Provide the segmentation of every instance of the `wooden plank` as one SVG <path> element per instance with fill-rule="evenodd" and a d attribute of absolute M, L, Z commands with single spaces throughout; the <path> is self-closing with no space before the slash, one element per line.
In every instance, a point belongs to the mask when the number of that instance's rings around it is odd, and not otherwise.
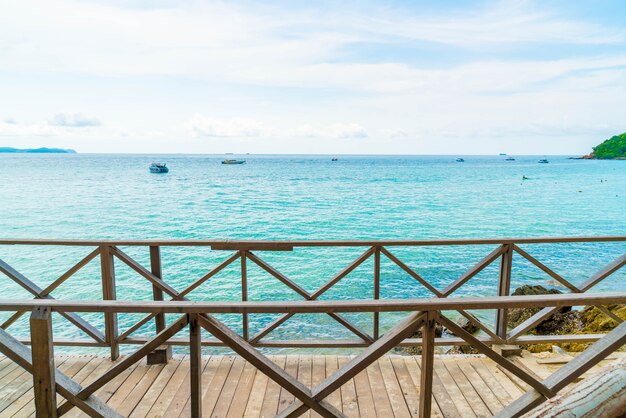
<path fill-rule="evenodd" d="M 352 404 L 356 407 L 354 412 L 360 414 L 354 416 L 369 417 L 376 417 L 376 410 L 374 402 L 374 398 L 371 387 L 367 370 L 363 370 L 353 377 L 355 393 L 350 393 L 352 388 L 349 381 L 342 386 L 342 398 L 344 406 L 343 408 L 347 415 L 349 412 L 349 405 Z M 339 365 L 340 369 L 346 367 L 352 360 L 342 356 L 339 359 Z M 344 392 L 344 386 L 348 389 Z"/>
<path fill-rule="evenodd" d="M 153 384 L 157 384 L 157 379 L 165 368 L 164 364 L 147 365 L 147 371 L 139 382 L 135 385 L 116 409 L 122 416 L 129 416 L 139 404 L 143 397 L 146 395 Z"/>
<path fill-rule="evenodd" d="M 55 363 L 53 346 L 52 342 L 53 336 L 52 332 L 51 313 L 50 308 L 38 308 L 32 311 L 30 319 L 30 331 L 32 344 L 32 349 L 33 385 L 36 413 L 37 418 L 57 418 L 57 413 L 55 369 Z"/>
<path fill-rule="evenodd" d="M 316 387 L 324 381 L 326 377 L 326 370 L 325 357 L 321 355 L 316 355 L 312 357 L 311 382 L 311 388 Z M 321 418 L 321 415 L 314 411 L 309 415 L 313 418 Z M 341 410 L 341 406 L 339 406 L 337 410 Z M 336 391 L 332 393 L 336 393 Z"/>
<path fill-rule="evenodd" d="M 0 416 L 11 416 L 15 415 L 20 416 L 29 416 L 35 412 L 34 393 L 33 391 L 29 390 L 12 403 L 10 407 L 2 411 Z M 80 384 L 88 374 L 92 372 L 103 360 L 101 357 L 92 357 L 86 365 L 75 375 L 68 373 L 69 366 L 65 362 L 66 358 L 56 357 L 56 365 L 58 369 L 76 382 Z M 61 395 L 57 395 L 56 404 L 61 404 L 64 400 Z M 0 382 L 4 383 L 1 379 Z"/>
<path fill-rule="evenodd" d="M 378 361 L 373 363 L 366 369 L 371 389 L 376 412 L 377 416 L 394 416 L 393 411 L 379 366 Z"/>
<path fill-rule="evenodd" d="M 112 366 L 108 371 L 82 390 L 80 394 L 81 398 L 85 398 L 112 380 L 123 371 L 128 369 L 129 366 L 136 363 L 146 355 L 178 332 L 187 325 L 188 319 L 188 315 L 182 315 L 178 320 L 158 334 L 138 350 L 127 356 Z"/>
<path fill-rule="evenodd" d="M 336 355 L 324 355 L 325 361 L 325 378 L 330 377 L 338 368 L 338 359 Z M 339 410 L 342 410 L 342 402 L 341 389 L 336 390 L 327 397 L 328 402 L 332 405 Z M 348 415 L 345 410 L 343 410 L 344 414 Z M 320 383 L 316 383 L 317 386 Z"/>
<path fill-rule="evenodd" d="M 467 341 L 477 350 L 481 353 L 490 358 L 504 368 L 547 397 L 550 397 L 554 395 L 554 391 L 546 386 L 512 363 L 503 357 L 494 352 L 493 350 L 477 339 L 472 335 L 453 322 L 448 319 L 444 316 L 440 316 L 439 319 L 440 323 L 462 338 Z"/>
<path fill-rule="evenodd" d="M 213 384 L 213 380 L 215 376 L 224 357 L 225 356 L 219 355 L 213 355 L 208 358 L 207 363 L 203 371 L 201 378 L 202 396 L 203 401 L 205 396 L 205 395 L 209 386 Z M 179 416 L 184 417 L 189 417 L 191 414 L 191 403 L 188 399 L 185 405 Z"/>
<path fill-rule="evenodd" d="M 20 374 L 16 376 L 10 375 L 6 376 L 10 379 L 0 381 L 0 416 L 7 415 L 6 410 L 9 409 L 16 400 L 26 397 L 26 393 L 30 392 L 32 396 L 28 396 L 29 400 L 33 400 L 34 393 L 31 389 L 33 388 L 33 383 L 32 376 L 26 371 L 20 368 Z M 59 367 L 65 363 L 69 359 L 59 359 Z M 34 402 L 33 404 L 33 412 L 34 410 Z"/>
<path fill-rule="evenodd" d="M 163 389 L 165 388 L 172 377 L 176 372 L 182 363 L 182 359 L 175 357 L 163 367 L 157 377 L 151 382 L 148 390 L 137 405 L 130 414 L 130 417 L 135 418 L 144 418 L 162 393 Z"/>
<path fill-rule="evenodd" d="M 326 417 L 334 417 L 341 416 L 341 412 L 337 410 L 327 403 L 320 394 L 315 395 L 320 397 L 320 399 L 314 399 L 311 390 L 283 370 L 278 367 L 270 360 L 253 347 L 250 343 L 219 321 L 209 315 L 198 317 L 200 325 L 216 337 L 225 342 L 232 350 L 251 363 L 258 369 L 272 379 L 276 381 L 284 388 L 290 391 L 307 408 L 311 408 L 317 411 L 322 415 Z M 294 406 L 299 410 L 300 406 Z"/>
<path fill-rule="evenodd" d="M 243 416 L 252 418 L 256 418 L 260 417 L 264 398 L 269 381 L 269 379 L 264 373 L 255 373 L 253 383 Z"/>
<path fill-rule="evenodd" d="M 103 359 L 103 361 L 94 369 L 85 376 L 79 383 L 78 379 L 76 382 L 82 385 L 90 382 L 94 380 L 109 368 L 111 363 L 109 358 Z M 75 417 L 84 416 L 82 410 L 81 412 L 78 408 L 74 408 L 64 416 L 71 417 Z M 58 395 L 57 402 L 60 406 L 68 401 Z M 98 392 L 94 395 L 97 396 Z"/>
<path fill-rule="evenodd" d="M 434 369 L 449 397 L 453 402 L 462 417 L 477 417 L 471 405 L 467 401 L 463 395 L 462 391 L 460 390 L 455 381 L 453 376 L 451 376 L 440 358 L 435 362 Z"/>
<path fill-rule="evenodd" d="M 312 376 L 312 358 L 308 355 L 300 355 L 298 361 L 298 368 L 297 379 L 309 388 L 311 388 Z M 310 411 L 308 411 L 301 415 L 301 416 L 305 418 L 310 418 Z"/>
<path fill-rule="evenodd" d="M 496 379 L 486 366 L 481 362 L 479 358 L 473 357 L 468 357 L 463 361 L 472 367 L 498 399 L 502 407 L 510 403 L 513 399 L 502 385 L 498 379 Z M 462 370 L 466 372 L 467 368 Z"/>
<path fill-rule="evenodd" d="M 257 373 L 257 369 L 249 363 L 246 362 L 233 396 L 231 404 L 228 410 L 227 418 L 239 418 L 243 417 L 247 408 L 247 404 L 251 395 L 251 392 L 255 378 Z"/>
<path fill-rule="evenodd" d="M 145 376 L 149 370 L 149 366 L 144 364 L 138 364 L 137 366 L 124 382 L 107 401 L 107 404 L 119 412 L 119 408 L 123 403 L 127 397 L 137 385 Z"/>
<path fill-rule="evenodd" d="M 191 370 L 192 355 L 189 355 L 189 367 L 185 374 L 182 382 L 171 399 L 163 415 L 169 417 L 174 417 L 179 416 L 187 405 L 189 405 L 189 416 L 193 415 L 190 395 L 191 393 Z M 206 365 L 208 358 L 199 359 L 199 366 L 198 366 L 200 373 Z"/>
<path fill-rule="evenodd" d="M 180 362 L 180 364 L 160 393 L 158 397 L 148 412 L 147 416 L 151 417 L 156 416 L 164 416 L 164 414 L 172 400 L 177 393 L 179 388 L 184 384 L 185 379 L 189 373 L 189 366 L 190 360 L 188 356 L 185 356 Z"/>
<path fill-rule="evenodd" d="M 399 418 L 410 418 L 411 416 L 408 406 L 401 388 L 393 366 L 389 357 L 387 356 L 383 356 L 377 361 L 382 377 L 383 383 L 393 411 L 394 417 Z"/>
<path fill-rule="evenodd" d="M 495 378 L 509 394 L 512 399 L 516 399 L 521 396 L 524 392 L 504 373 L 498 368 L 496 363 L 491 360 L 487 358 L 480 358 L 479 360 L 485 367 Z"/>
<path fill-rule="evenodd" d="M 440 418 L 445 416 L 455 418 L 460 416 L 456 408 L 451 400 L 448 396 L 439 378 L 435 373 L 433 376 L 433 400 L 431 401 L 432 415 Z M 417 404 L 418 408 L 416 412 L 416 416 L 419 416 L 419 402 L 421 375 L 421 370 L 419 366 L 420 362 L 420 357 L 414 356 L 402 356 L 408 372 L 413 383 L 413 387 L 418 400 Z"/>
<path fill-rule="evenodd" d="M 214 409 L 220 397 L 221 393 L 229 375 L 235 360 L 235 357 L 231 356 L 227 356 L 222 359 L 213 378 L 207 388 L 203 396 L 203 403 L 202 408 L 205 414 L 211 416 Z"/>
<path fill-rule="evenodd" d="M 278 408 L 278 414 L 284 410 L 293 402 L 294 402 L 295 398 L 289 391 L 281 387 Z M 288 355 L 286 358 L 285 372 L 292 376 L 297 377 L 298 373 L 298 355 Z"/>
<path fill-rule="evenodd" d="M 226 417 L 241 377 L 246 363 L 246 361 L 240 357 L 236 357 L 224 384 L 216 404 L 210 416 L 217 417 Z"/>
<path fill-rule="evenodd" d="M 265 395 L 262 406 L 261 411 L 261 417 L 274 417 L 277 413 L 279 404 L 281 389 L 279 384 L 272 380 L 269 380 L 266 388 Z M 286 356 L 273 356 L 272 360 L 278 367 L 282 368 L 286 368 Z"/>
<path fill-rule="evenodd" d="M 480 393 L 475 389 L 472 383 L 462 371 L 454 360 L 445 356 L 441 356 L 441 362 L 447 370 L 461 392 L 477 417 L 490 417 L 494 414 L 489 409 L 482 398 Z M 480 378 L 476 375 L 479 379 L 480 382 Z"/>
<path fill-rule="evenodd" d="M 410 375 L 403 357 L 395 355 L 390 357 L 390 360 L 398 380 L 403 396 L 408 408 L 411 417 L 419 417 L 419 394 L 418 389 Z"/>
<path fill-rule="evenodd" d="M 80 390 L 80 386 L 63 374 L 57 370 L 55 375 L 57 392 L 84 410 L 90 413 L 113 417 L 118 415 L 98 399 L 92 397 L 87 399 L 80 399 L 77 395 Z M 0 351 L 30 373 L 32 370 L 31 353 L 29 349 L 0 328 Z"/>

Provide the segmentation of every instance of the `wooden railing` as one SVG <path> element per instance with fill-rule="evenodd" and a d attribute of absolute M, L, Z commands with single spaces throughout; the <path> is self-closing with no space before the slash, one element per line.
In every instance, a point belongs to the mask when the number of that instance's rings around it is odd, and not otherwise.
<path fill-rule="evenodd" d="M 574 294 L 585 294 L 626 264 L 626 252 L 621 252 L 617 258 L 577 285 L 559 274 L 529 253 L 528 247 L 537 244 L 561 245 L 568 243 L 625 243 L 626 237 L 584 237 L 402 241 L 240 241 L 218 240 L 139 240 L 113 241 L 64 240 L 0 240 L 0 272 L 39 299 L 55 302 L 52 293 L 93 260 L 99 258 L 103 301 L 115 301 L 118 288 L 115 271 L 115 259 L 125 264 L 146 280 L 152 288 L 154 302 L 169 298 L 173 301 L 187 301 L 190 293 L 202 286 L 211 285 L 206 282 L 233 263 L 240 264 L 241 301 L 249 301 L 248 265 L 252 263 L 286 286 L 304 300 L 311 302 L 317 300 L 368 259 L 374 258 L 372 277 L 374 302 L 381 299 L 381 259 L 384 257 L 441 300 L 454 295 L 459 289 L 487 267 L 499 261 L 498 296 L 508 296 L 511 291 L 511 270 L 515 252 Z M 260 254 L 269 251 L 289 251 L 305 247 L 360 247 L 365 250 L 346 267 L 314 291 L 308 291 L 264 260 Z M 442 289 L 436 287 L 396 255 L 396 248 L 442 246 L 487 246 L 496 247 L 462 275 Z M 259 330 L 250 331 L 248 312 L 242 312 L 241 337 L 255 347 L 367 347 L 380 339 L 382 334 L 379 312 L 374 310 L 371 332 L 358 326 L 341 313 L 330 311 L 325 314 L 354 334 L 355 338 L 346 340 L 271 339 L 267 337 L 295 314 L 288 312 Z M 44 288 L 8 264 L 10 260 L 3 260 L 2 249 L 8 246 L 35 246 L 40 249 L 46 246 L 95 247 L 72 267 Z M 153 321 L 156 333 L 166 328 L 165 315 L 159 312 L 150 312 L 124 330 L 118 326 L 118 311 L 104 312 L 104 325 L 103 330 L 75 312 L 63 310 L 58 312 L 91 339 L 54 340 L 54 345 L 72 345 L 110 347 L 112 360 L 118 358 L 120 344 L 145 344 L 150 337 L 134 335 L 139 329 Z M 454 309 L 481 330 L 478 339 L 485 344 L 521 344 L 570 341 L 591 342 L 601 338 L 601 334 L 578 335 L 528 335 L 530 331 L 559 310 L 553 307 L 546 307 L 510 331 L 507 327 L 509 306 L 501 306 L 497 310 L 495 324 L 487 324 L 462 307 Z M 162 274 L 161 247 L 204 247 L 215 252 L 231 252 L 218 265 L 183 289 L 175 289 Z M 145 267 L 123 251 L 120 247 L 148 247 L 151 266 Z M 29 310 L 16 308 L 16 312 L 1 324 L 0 328 L 7 329 Z M 441 345 L 457 345 L 468 344 L 467 339 L 457 338 L 436 338 L 434 343 Z M 170 352 L 158 350 L 151 354 L 151 362 L 165 362 Z M 224 346 L 224 342 L 218 338 L 200 339 L 203 346 Z M 623 321 L 604 306 L 598 305 L 598 309 L 619 323 Z M 408 336 L 399 345 L 420 345 L 422 340 Z M 169 339 L 163 343 L 169 347 L 188 343 L 178 339 Z"/>
<path fill-rule="evenodd" d="M 499 413 L 501 417 L 516 417 L 549 398 L 610 354 L 626 343 L 626 323 L 622 323 L 547 379 L 540 381 L 493 350 L 486 344 L 457 325 L 445 316 L 446 311 L 540 307 L 554 309 L 568 306 L 621 304 L 626 303 L 626 292 L 615 293 L 530 296 L 504 296 L 473 298 L 448 298 L 360 301 L 237 302 L 148 301 L 144 302 L 112 301 L 60 301 L 47 299 L 33 300 L 0 300 L 0 311 L 31 312 L 30 323 L 32 350 L 4 330 L 0 330 L 0 351 L 33 375 L 37 417 L 54 417 L 62 415 L 76 407 L 91 416 L 113 417 L 119 415 L 94 395 L 96 391 L 134 364 L 187 328 L 190 335 L 184 340 L 190 351 L 190 404 L 193 417 L 202 417 L 201 340 L 199 331 L 203 328 L 294 396 L 296 400 L 281 413 L 280 417 L 296 417 L 311 409 L 325 417 L 344 417 L 342 413 L 324 399 L 421 327 L 421 370 L 419 390 L 419 413 L 422 418 L 431 414 L 435 336 L 435 325 L 439 323 L 451 330 L 464 341 L 530 386 L 530 390 Z M 228 313 L 241 315 L 259 313 L 340 315 L 349 312 L 409 312 L 405 318 L 373 342 L 359 354 L 317 386 L 310 389 L 273 362 L 244 338 L 216 318 L 216 314 Z M 83 387 L 55 368 L 53 341 L 52 311 L 66 316 L 70 313 L 97 312 L 108 314 L 143 313 L 149 316 L 171 314 L 176 318 L 135 351 L 122 358 L 93 382 Z M 67 400 L 57 406 L 56 393 Z"/>

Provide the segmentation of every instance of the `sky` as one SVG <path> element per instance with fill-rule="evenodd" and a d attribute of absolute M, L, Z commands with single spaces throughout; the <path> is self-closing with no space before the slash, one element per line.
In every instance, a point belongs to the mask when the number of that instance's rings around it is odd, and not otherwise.
<path fill-rule="evenodd" d="M 73 148 L 79 152 L 116 153 L 407 154 L 586 154 L 602 140 L 626 130 L 626 4 L 623 0 L 583 2 L 561 1 L 257 1 L 83 0 L 0 0 L 0 146 Z"/>

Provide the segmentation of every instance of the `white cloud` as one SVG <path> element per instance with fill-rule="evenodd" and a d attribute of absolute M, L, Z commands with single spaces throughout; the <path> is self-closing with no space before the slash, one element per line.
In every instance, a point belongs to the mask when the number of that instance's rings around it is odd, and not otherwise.
<path fill-rule="evenodd" d="M 101 125 L 100 121 L 94 117 L 84 115 L 80 113 L 56 113 L 53 117 L 49 122 L 50 125 L 63 127 L 74 128 L 92 127 Z"/>

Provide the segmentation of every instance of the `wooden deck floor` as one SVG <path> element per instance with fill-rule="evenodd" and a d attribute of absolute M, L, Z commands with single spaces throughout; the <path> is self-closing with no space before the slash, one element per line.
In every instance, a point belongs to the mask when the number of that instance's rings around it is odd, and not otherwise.
<path fill-rule="evenodd" d="M 523 383 L 507 376 L 491 361 L 481 356 L 444 356 L 436 356 L 434 384 L 434 415 L 449 417 L 476 417 L 491 416 L 522 394 Z M 203 358 L 203 415 L 209 417 L 272 417 L 290 404 L 294 398 L 241 358 L 229 356 L 209 356 Z M 417 416 L 420 357 L 390 355 L 382 358 L 330 396 L 328 400 L 347 415 L 353 417 L 406 417 Z M 95 394 L 126 417 L 168 417 L 189 416 L 189 359 L 178 355 L 166 365 L 147 366 L 144 361 L 123 373 Z M 32 376 L 5 357 L 0 357 L 0 417 L 23 417 L 34 416 Z M 349 360 L 349 356 L 309 355 L 272 356 L 275 362 L 308 386 L 319 384 L 323 379 Z M 64 373 L 83 385 L 101 375 L 111 364 L 110 360 L 97 356 L 58 356 L 57 365 Z M 538 364 L 534 356 L 527 354 L 519 361 L 541 378 L 545 378 L 560 365 Z M 67 416 L 82 416 L 75 407 Z M 319 416 L 312 411 L 304 416 Z"/>

